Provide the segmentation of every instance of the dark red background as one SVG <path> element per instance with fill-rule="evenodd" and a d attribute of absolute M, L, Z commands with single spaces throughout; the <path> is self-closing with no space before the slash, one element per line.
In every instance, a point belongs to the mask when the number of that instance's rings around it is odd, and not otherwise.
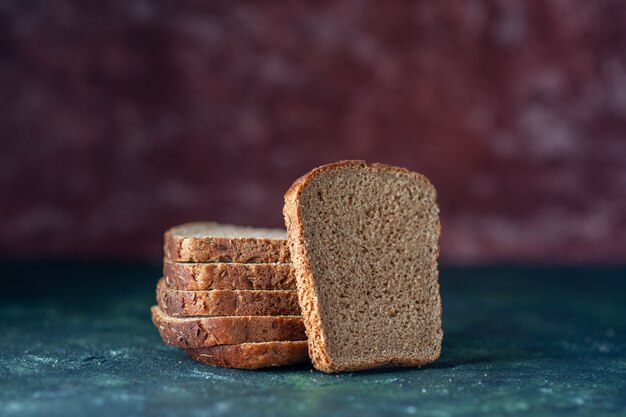
<path fill-rule="evenodd" d="M 160 259 L 162 231 L 175 223 L 203 219 L 261 226 L 281 226 L 282 195 L 295 178 L 317 165 L 346 158 L 357 158 L 405 166 L 426 174 L 438 188 L 443 222 L 442 257 L 447 263 L 510 262 L 625 262 L 626 254 L 626 10 L 623 1 L 408 1 L 250 2 L 184 2 L 145 0 L 85 1 L 12 1 L 0 2 L 0 257 L 28 257 Z"/>

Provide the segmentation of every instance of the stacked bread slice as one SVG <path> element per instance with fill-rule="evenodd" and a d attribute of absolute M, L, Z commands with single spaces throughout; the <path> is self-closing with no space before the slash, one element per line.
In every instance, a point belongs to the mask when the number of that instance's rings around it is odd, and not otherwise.
<path fill-rule="evenodd" d="M 191 357 L 206 364 L 249 369 L 298 363 L 308 360 L 306 336 L 297 297 L 294 271 L 290 259 L 285 230 L 262 229 L 199 222 L 186 224 L 169 229 L 164 235 L 164 275 L 157 284 L 157 305 L 152 307 L 152 319 L 165 343 L 183 349 Z"/>

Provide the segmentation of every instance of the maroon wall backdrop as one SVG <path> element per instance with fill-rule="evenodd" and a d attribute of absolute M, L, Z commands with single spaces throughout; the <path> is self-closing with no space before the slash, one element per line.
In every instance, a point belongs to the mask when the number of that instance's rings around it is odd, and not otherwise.
<path fill-rule="evenodd" d="M 352 157 L 396 164 L 425 173 L 438 187 L 443 220 L 442 257 L 446 262 L 626 262 L 626 8 L 623 0 L 520 1 L 348 1 L 288 2 L 109 0 L 0 1 L 0 257 L 37 257 L 160 258 L 162 232 L 170 225 L 189 220 L 207 219 L 253 225 L 281 226 L 282 195 L 294 179 L 319 164 Z"/>

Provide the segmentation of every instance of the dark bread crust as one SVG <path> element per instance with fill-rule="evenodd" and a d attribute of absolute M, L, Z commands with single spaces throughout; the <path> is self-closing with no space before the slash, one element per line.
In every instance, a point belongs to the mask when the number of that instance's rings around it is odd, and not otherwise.
<path fill-rule="evenodd" d="M 296 364 L 308 361 L 307 345 L 307 341 L 288 341 L 286 342 L 248 343 L 233 345 L 220 345 L 207 348 L 189 349 L 185 349 L 185 352 L 192 358 L 203 363 L 214 366 L 219 366 L 244 369 L 257 369 L 261 368 Z"/>
<path fill-rule="evenodd" d="M 164 258 L 163 271 L 168 287 L 183 290 L 201 290 L 218 289 L 241 290 L 271 290 L 280 289 L 287 290 L 296 288 L 295 275 L 292 263 L 256 263 L 252 264 L 240 263 L 178 263 Z"/>
<path fill-rule="evenodd" d="M 319 176 L 333 170 L 350 167 L 368 169 L 374 172 L 379 171 L 384 171 L 412 176 L 432 188 L 432 192 L 436 197 L 436 191 L 428 179 L 420 174 L 406 169 L 378 163 L 369 164 L 361 160 L 348 160 L 317 167 L 295 181 L 284 196 L 285 202 L 283 212 L 288 233 L 289 248 L 296 273 L 296 279 L 299 302 L 301 307 L 308 340 L 309 354 L 315 368 L 325 372 L 334 372 L 360 370 L 386 365 L 417 366 L 432 362 L 438 358 L 440 353 L 440 348 L 430 357 L 411 357 L 379 358 L 363 360 L 354 360 L 346 361 L 341 358 L 334 358 L 330 356 L 327 344 L 328 336 L 320 316 L 319 289 L 313 275 L 303 231 L 303 224 L 300 209 L 300 198 L 304 190 Z M 440 235 L 440 224 L 437 219 L 436 231 L 437 239 Z M 437 314 L 441 317 L 441 303 Z M 438 247 L 434 256 L 438 256 Z M 435 283 L 438 293 L 438 282 Z M 443 333 L 439 330 L 440 338 Z"/>
<path fill-rule="evenodd" d="M 180 225 L 166 231 L 164 235 L 164 247 L 165 257 L 176 262 L 237 262 L 244 263 L 267 262 L 290 262 L 287 241 L 283 239 L 246 237 L 229 237 L 209 236 L 203 237 L 182 235 L 176 232 L 189 225 Z"/>
<path fill-rule="evenodd" d="M 224 290 L 192 291 L 171 289 L 166 286 L 165 278 L 161 278 L 157 285 L 157 303 L 162 310 L 169 315 L 174 317 L 195 316 L 278 316 L 285 315 L 292 316 L 300 314 L 296 290 Z"/>
<path fill-rule="evenodd" d="M 253 342 L 288 341 L 306 340 L 302 318 L 298 316 L 263 316 L 197 317 L 177 318 L 166 315 L 158 306 L 153 306 L 151 310 L 153 323 L 157 328 L 164 342 L 169 345 L 181 348 L 197 348 Z"/>

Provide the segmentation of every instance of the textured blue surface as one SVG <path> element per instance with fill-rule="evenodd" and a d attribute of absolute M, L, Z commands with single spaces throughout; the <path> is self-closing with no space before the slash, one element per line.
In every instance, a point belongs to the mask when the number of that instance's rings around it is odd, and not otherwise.
<path fill-rule="evenodd" d="M 436 416 L 501 415 L 539 415 L 610 416 L 626 414 L 626 268 L 504 268 L 442 269 L 441 282 L 444 310 L 444 345 L 440 361 L 419 369 L 388 368 L 369 372 L 328 375 L 313 371 L 309 365 L 271 370 L 245 371 L 210 367 L 190 361 L 181 352 L 163 345 L 150 321 L 148 308 L 153 302 L 158 266 L 87 264 L 2 263 L 0 271 L 6 289 L 0 297 L 0 416 L 113 416 L 117 415 L 208 416 L 407 415 Z"/>

